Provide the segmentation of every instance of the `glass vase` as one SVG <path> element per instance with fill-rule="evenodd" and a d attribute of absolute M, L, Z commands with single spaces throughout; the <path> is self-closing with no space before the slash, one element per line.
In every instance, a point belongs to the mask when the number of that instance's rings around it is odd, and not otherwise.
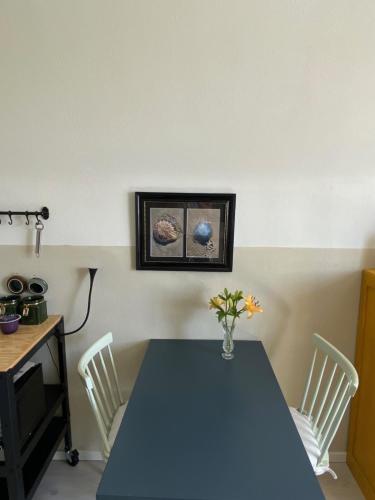
<path fill-rule="evenodd" d="M 234 328 L 234 324 L 232 321 L 231 323 L 223 321 L 221 323 L 223 330 L 224 334 L 222 358 L 226 360 L 230 360 L 234 358 L 233 350 L 234 350 L 233 334 Z"/>

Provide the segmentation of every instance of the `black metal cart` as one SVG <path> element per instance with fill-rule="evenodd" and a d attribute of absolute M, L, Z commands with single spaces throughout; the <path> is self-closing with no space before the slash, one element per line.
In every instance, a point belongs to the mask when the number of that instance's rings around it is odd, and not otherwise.
<path fill-rule="evenodd" d="M 61 335 L 64 331 L 64 321 L 62 316 L 49 316 L 45 322 L 36 326 L 23 326 L 14 334 L 7 336 L 0 333 L 0 415 L 2 430 L 2 439 L 4 451 L 4 460 L 0 462 L 0 500 L 28 500 L 32 498 L 62 439 L 64 438 L 66 458 L 70 465 L 76 465 L 80 459 L 77 450 L 72 450 L 72 445 L 65 347 L 65 337 Z M 28 360 L 52 337 L 56 338 L 58 354 L 59 384 L 45 384 L 46 410 L 44 416 L 26 442 L 21 444 L 19 433 L 15 385 L 12 378 Z"/>

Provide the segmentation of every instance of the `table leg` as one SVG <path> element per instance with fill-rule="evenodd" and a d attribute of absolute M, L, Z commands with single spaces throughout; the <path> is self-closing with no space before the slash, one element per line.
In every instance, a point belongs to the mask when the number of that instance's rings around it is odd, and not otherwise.
<path fill-rule="evenodd" d="M 64 333 L 64 322 L 62 319 L 59 324 L 56 326 L 57 332 L 56 336 L 58 345 L 58 359 L 60 378 L 60 382 L 62 386 L 64 393 L 64 399 L 62 405 L 63 416 L 67 423 L 67 429 L 65 435 L 65 451 L 69 451 L 72 446 L 71 428 L 70 421 L 70 411 L 69 402 L 68 385 L 67 372 L 66 359 L 65 338 L 62 334 Z"/>
<path fill-rule="evenodd" d="M 15 388 L 13 381 L 13 377 L 10 372 L 0 373 L 0 416 L 2 427 L 2 437 L 4 448 L 4 454 L 7 480 L 9 500 L 24 500 L 25 498 L 23 479 L 21 463 L 19 437 L 17 424 L 18 420 L 17 414 Z"/>

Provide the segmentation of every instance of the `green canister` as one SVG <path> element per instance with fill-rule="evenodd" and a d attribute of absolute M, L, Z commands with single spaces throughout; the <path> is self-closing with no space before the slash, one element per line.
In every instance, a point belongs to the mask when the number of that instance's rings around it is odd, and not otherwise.
<path fill-rule="evenodd" d="M 10 296 L 6 296 L 0 297 L 0 315 L 10 315 L 17 314 L 18 312 L 18 307 L 20 299 L 19 296 L 15 295 L 8 295 Z"/>
<path fill-rule="evenodd" d="M 33 296 L 28 296 L 23 298 L 20 303 L 21 324 L 28 325 L 35 325 L 43 323 L 48 317 L 47 312 L 47 303 L 42 295 L 37 295 Z"/>

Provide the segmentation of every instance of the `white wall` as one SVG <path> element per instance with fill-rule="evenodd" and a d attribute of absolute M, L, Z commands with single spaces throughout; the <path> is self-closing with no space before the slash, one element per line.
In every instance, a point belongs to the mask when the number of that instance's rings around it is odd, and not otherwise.
<path fill-rule="evenodd" d="M 46 247 L 39 261 L 25 245 L 33 243 L 34 233 L 19 219 L 11 228 L 4 217 L 0 230 L 0 284 L 11 272 L 44 277 L 51 286 L 47 295 L 49 312 L 64 314 L 68 330 L 79 324 L 86 304 L 87 266 L 99 265 L 90 320 L 80 335 L 67 338 L 74 441 L 79 450 L 100 448 L 95 424 L 76 373 L 76 363 L 84 350 L 108 329 L 113 330 L 124 390 L 131 391 L 148 337 L 220 338 L 222 332 L 207 308 L 207 299 L 225 286 L 253 291 L 261 301 L 266 312 L 251 323 L 244 320 L 236 338 L 249 338 L 252 332 L 261 337 L 288 403 L 298 404 L 311 354 L 311 333 L 318 331 L 352 359 L 354 351 L 361 268 L 375 265 L 375 244 L 373 216 L 375 207 L 375 2 L 366 0 L 65 0 L 0 0 L 0 210 L 34 210 L 46 204 L 52 212 L 42 239 Z M 134 270 L 134 248 L 122 248 L 134 244 L 134 211 L 132 194 L 135 190 L 237 192 L 236 247 L 291 247 L 287 248 L 235 248 L 234 273 L 141 273 Z M 343 424 L 332 449 L 345 450 L 347 428 Z"/>
<path fill-rule="evenodd" d="M 352 248 L 374 247 L 375 173 L 375 3 L 371 1 L 329 0 L 303 1 L 156 0 L 152 1 L 46 0 L 25 1 L 1 0 L 0 35 L 0 121 L 1 181 L 0 210 L 50 208 L 52 214 L 43 238 L 46 244 L 99 245 L 134 245 L 132 198 L 128 195 L 135 190 L 218 191 L 238 193 L 236 246 L 270 246 Z M 23 228 L 0 226 L 1 244 L 30 244 L 33 231 L 27 231 Z"/>

